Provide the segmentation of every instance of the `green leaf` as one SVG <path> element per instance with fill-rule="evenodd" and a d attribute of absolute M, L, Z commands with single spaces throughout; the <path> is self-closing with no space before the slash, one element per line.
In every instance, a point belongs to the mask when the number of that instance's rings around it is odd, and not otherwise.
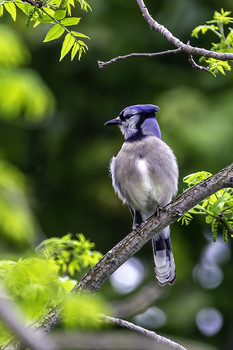
<path fill-rule="evenodd" d="M 74 7 L 75 7 L 74 0 L 68 0 L 68 3 L 72 5 Z"/>
<path fill-rule="evenodd" d="M 188 175 L 183 178 L 183 182 L 188 183 L 189 187 L 196 184 L 202 180 L 207 178 L 211 176 L 212 174 L 208 172 L 204 171 L 199 171 L 201 172 L 198 172 Z"/>
<path fill-rule="evenodd" d="M 64 33 L 65 29 L 59 24 L 55 24 L 55 25 L 52 26 L 54 27 L 51 27 L 46 36 L 43 42 L 46 42 L 57 39 L 58 38 Z"/>
<path fill-rule="evenodd" d="M 67 10 L 69 16 L 71 16 L 71 5 L 67 2 L 69 1 L 65 1 L 64 6 Z"/>
<path fill-rule="evenodd" d="M 179 223 L 180 219 L 181 221 L 182 226 L 184 224 L 189 225 L 189 224 L 193 217 L 192 216 L 190 213 L 191 212 L 187 212 L 183 215 L 185 216 L 183 216 L 177 220 Z"/>
<path fill-rule="evenodd" d="M 0 18 L 3 14 L 3 12 L 4 8 L 3 5 L 0 5 Z"/>
<path fill-rule="evenodd" d="M 80 60 L 83 52 L 85 52 L 85 51 L 84 47 L 81 46 L 79 50 L 78 56 L 78 60 Z"/>
<path fill-rule="evenodd" d="M 60 20 L 64 19 L 66 15 L 66 10 L 59 10 L 55 12 L 54 17 L 55 19 Z"/>
<path fill-rule="evenodd" d="M 34 24 L 33 27 L 34 29 L 36 27 L 40 24 L 42 23 L 37 20 Z"/>
<path fill-rule="evenodd" d="M 213 73 L 215 75 L 219 72 L 225 75 L 225 70 L 230 72 L 231 68 L 228 62 L 226 61 L 221 61 L 216 59 L 210 58 L 206 60 L 206 63 L 209 64 L 209 71 Z"/>
<path fill-rule="evenodd" d="M 75 31 L 71 31 L 71 33 L 75 35 L 77 37 L 81 37 L 86 38 L 90 40 L 90 38 L 86 35 Z"/>
<path fill-rule="evenodd" d="M 46 15 L 44 12 L 42 17 L 39 16 L 37 19 L 37 21 L 41 22 L 42 23 L 53 23 L 53 19 L 50 17 L 54 17 L 55 11 L 50 8 L 46 8 Z"/>
<path fill-rule="evenodd" d="M 55 4 L 57 8 L 59 8 L 62 2 L 62 0 L 53 0 L 52 3 L 54 6 Z"/>
<path fill-rule="evenodd" d="M 78 40 L 78 42 L 80 45 L 80 47 L 81 45 L 83 50 L 85 53 L 85 48 L 88 49 L 87 45 L 81 40 Z"/>
<path fill-rule="evenodd" d="M 4 5 L 6 9 L 9 13 L 14 21 L 16 20 L 16 7 L 14 3 L 12 2 L 8 2 L 4 3 Z"/>
<path fill-rule="evenodd" d="M 206 216 L 205 220 L 207 224 L 213 223 L 211 222 L 214 220 L 212 216 L 208 215 L 209 216 Z"/>
<path fill-rule="evenodd" d="M 64 57 L 71 49 L 75 41 L 75 39 L 72 35 L 68 33 L 65 37 L 63 42 L 61 51 L 60 60 L 58 61 L 61 61 Z"/>
<path fill-rule="evenodd" d="M 90 5 L 84 0 L 78 0 L 79 4 L 80 2 L 81 8 L 81 9 L 87 12 L 89 11 L 87 10 L 92 10 Z"/>
<path fill-rule="evenodd" d="M 17 2 L 15 3 L 18 8 L 27 15 L 28 15 L 33 8 L 34 8 L 34 6 L 30 6 L 22 3 L 21 2 Z"/>
<path fill-rule="evenodd" d="M 204 34 L 209 30 L 213 31 L 215 34 L 219 34 L 220 35 L 218 32 L 218 26 L 214 25 L 200 25 L 196 27 L 192 32 L 191 36 L 198 38 L 199 33 L 200 31 L 203 35 Z"/>
<path fill-rule="evenodd" d="M 233 17 L 229 17 L 229 16 L 231 13 L 231 11 L 225 11 L 222 9 L 221 8 L 221 13 L 220 13 L 217 11 L 214 12 L 214 19 L 213 21 L 209 21 L 208 23 L 212 23 L 217 22 L 217 23 L 221 22 L 225 24 L 228 24 L 233 22 Z"/>
<path fill-rule="evenodd" d="M 62 24 L 66 26 L 69 26 L 78 24 L 81 18 L 76 17 L 72 17 L 70 18 L 66 18 L 62 20 L 61 21 Z"/>
<path fill-rule="evenodd" d="M 80 45 L 76 42 L 75 41 L 73 48 L 72 49 L 71 56 L 71 60 L 73 60 L 78 51 L 80 47 Z"/>

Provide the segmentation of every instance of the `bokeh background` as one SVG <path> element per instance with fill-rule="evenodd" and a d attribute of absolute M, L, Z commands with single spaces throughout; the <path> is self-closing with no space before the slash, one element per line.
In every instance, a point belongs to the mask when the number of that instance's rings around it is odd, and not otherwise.
<path fill-rule="evenodd" d="M 0 212 L 1 260 L 23 255 L 28 246 L 36 246 L 43 238 L 81 232 L 88 238 L 96 243 L 96 249 L 105 253 L 129 232 L 131 227 L 131 215 L 114 194 L 108 172 L 110 158 L 117 153 L 124 139 L 117 128 L 104 127 L 104 122 L 117 116 L 122 109 L 129 105 L 141 103 L 152 103 L 161 107 L 158 117 L 163 139 L 174 151 L 178 160 L 180 171 L 179 192 L 186 188 L 181 179 L 186 175 L 201 170 L 216 172 L 232 161 L 233 139 L 232 135 L 233 77 L 232 73 L 215 78 L 190 66 L 186 55 L 181 54 L 151 58 L 137 58 L 119 62 L 104 69 L 98 69 L 97 60 L 108 60 L 116 56 L 134 52 L 156 52 L 173 48 L 164 38 L 151 30 L 143 18 L 135 1 L 91 0 L 92 12 L 86 14 L 77 7 L 74 14 L 83 18 L 77 29 L 91 38 L 88 53 L 80 60 L 71 62 L 68 56 L 59 64 L 60 41 L 42 43 L 50 25 L 43 24 L 36 28 L 26 28 L 23 15 L 14 23 L 6 12 L 0 22 Z M 177 280 L 174 286 L 159 288 L 154 281 L 152 253 L 150 242 L 133 258 L 123 265 L 102 288 L 102 292 L 116 310 L 116 314 L 126 317 L 143 326 L 181 341 L 191 349 L 210 349 L 229 350 L 233 348 L 233 313 L 232 290 L 233 283 L 231 243 L 225 244 L 220 236 L 215 244 L 211 242 L 211 234 L 208 227 L 201 218 L 195 218 L 188 227 L 175 222 L 171 227 L 173 247 L 177 268 Z M 232 2 L 228 0 L 179 0 L 175 1 L 165 0 L 160 2 L 146 1 L 151 14 L 185 43 L 189 40 L 193 28 L 212 18 L 214 10 L 233 10 Z M 198 39 L 191 39 L 191 43 L 209 48 L 215 38 L 208 34 Z M 125 303 L 132 306 L 130 311 L 121 311 Z"/>

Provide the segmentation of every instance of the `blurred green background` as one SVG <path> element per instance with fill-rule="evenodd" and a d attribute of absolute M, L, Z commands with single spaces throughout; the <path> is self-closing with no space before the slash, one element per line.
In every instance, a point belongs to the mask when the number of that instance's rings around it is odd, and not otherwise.
<path fill-rule="evenodd" d="M 157 33 L 151 31 L 143 18 L 135 1 L 96 0 L 91 2 L 93 11 L 87 14 L 76 8 L 74 15 L 83 17 L 77 30 L 88 35 L 92 40 L 88 42 L 89 52 L 79 61 L 71 62 L 68 56 L 59 64 L 60 41 L 42 43 L 49 26 L 44 24 L 34 29 L 24 27 L 25 18 L 20 17 L 15 24 L 6 12 L 0 22 L 0 230 L 1 240 L 0 253 L 2 259 L 22 254 L 29 245 L 34 246 L 46 237 L 61 236 L 69 232 L 76 233 L 81 232 L 96 244 L 96 249 L 105 253 L 130 231 L 132 220 L 127 208 L 123 206 L 114 193 L 108 172 L 110 158 L 117 153 L 124 139 L 117 128 L 104 128 L 104 122 L 117 116 L 122 109 L 132 104 L 152 103 L 161 107 L 158 117 L 163 139 L 174 151 L 178 160 L 180 171 L 179 192 L 185 188 L 182 179 L 185 175 L 202 170 L 214 173 L 232 162 L 233 139 L 232 134 L 232 113 L 233 77 L 232 73 L 215 78 L 190 66 L 186 55 L 181 54 L 151 58 L 137 58 L 119 62 L 104 69 L 98 69 L 97 60 L 108 60 L 116 56 L 134 52 L 155 52 L 174 48 Z M 207 226 L 202 220 L 196 219 L 187 228 L 177 223 L 171 226 L 173 247 L 177 268 L 177 280 L 175 286 L 163 288 L 162 295 L 144 314 L 131 319 L 140 324 L 173 337 L 190 339 L 211 345 L 220 350 L 233 349 L 233 317 L 232 288 L 233 282 L 231 248 L 231 241 L 226 246 L 220 237 L 216 244 L 211 243 L 211 235 Z M 233 10 L 231 0 L 214 1 L 204 0 L 165 0 L 161 2 L 146 1 L 151 14 L 185 43 L 189 40 L 193 28 L 211 18 L 215 9 Z M 121 273 L 103 286 L 103 292 L 110 301 L 132 297 L 154 279 L 151 245 L 147 244 L 125 267 Z M 208 47 L 215 37 L 207 35 L 198 39 L 191 39 L 191 44 Z M 128 286 L 119 284 L 123 280 L 131 280 L 129 276 L 135 276 Z"/>

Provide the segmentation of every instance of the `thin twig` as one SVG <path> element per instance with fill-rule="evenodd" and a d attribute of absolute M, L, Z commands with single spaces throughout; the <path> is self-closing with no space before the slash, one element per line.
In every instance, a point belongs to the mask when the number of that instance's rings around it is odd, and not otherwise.
<path fill-rule="evenodd" d="M 161 336 L 154 332 L 141 327 L 134 324 L 125 320 L 104 315 L 102 315 L 106 321 L 120 327 L 126 328 L 130 330 L 138 333 L 151 338 L 155 340 L 157 343 L 165 345 L 172 349 L 181 350 L 188 350 L 179 344 L 163 336 Z"/>
<path fill-rule="evenodd" d="M 118 56 L 106 62 L 100 61 L 99 60 L 97 61 L 99 68 L 103 68 L 108 65 L 115 63 L 120 60 L 123 60 L 135 57 L 151 57 L 163 55 L 170 54 L 175 54 L 181 52 L 181 50 L 179 47 L 178 49 L 168 50 L 160 52 L 154 53 L 133 53 L 121 56 Z"/>
<path fill-rule="evenodd" d="M 202 70 L 208 72 L 209 72 L 209 68 L 207 67 L 202 66 L 197 64 L 194 60 L 193 56 L 190 54 L 189 57 L 189 61 L 192 66 L 193 67 L 197 69 Z"/>
<path fill-rule="evenodd" d="M 202 70 L 208 72 L 209 72 L 209 68 L 207 67 L 202 66 L 197 64 L 194 59 L 192 54 L 189 54 L 188 59 L 189 57 L 189 61 L 192 66 L 193 67 L 197 69 Z M 190 42 L 190 41 L 188 41 L 187 43 L 189 46 Z"/>

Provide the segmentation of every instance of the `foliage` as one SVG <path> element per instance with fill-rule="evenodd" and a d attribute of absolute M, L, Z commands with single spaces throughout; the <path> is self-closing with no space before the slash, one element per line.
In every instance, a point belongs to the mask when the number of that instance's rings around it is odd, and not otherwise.
<path fill-rule="evenodd" d="M 228 52 L 231 53 L 233 52 L 233 28 L 229 27 L 230 24 L 233 23 L 233 17 L 230 17 L 231 11 L 225 11 L 221 8 L 221 12 L 215 11 L 213 16 L 213 20 L 207 21 L 206 24 L 197 26 L 192 32 L 192 36 L 198 38 L 200 33 L 205 34 L 210 31 L 215 34 L 218 38 L 218 43 L 212 43 L 211 50 L 222 53 Z M 209 72 L 214 76 L 219 72 L 225 75 L 225 71 L 230 71 L 231 69 L 230 65 L 229 65 L 228 61 L 221 61 L 213 58 L 209 58 L 201 57 L 201 60 L 208 64 Z M 226 25 L 228 30 L 228 34 L 225 33 L 226 29 L 225 30 Z"/>
<path fill-rule="evenodd" d="M 52 238 L 41 243 L 37 250 L 41 256 L 37 256 L 26 258 L 21 258 L 17 261 L 7 260 L 0 260 L 0 279 L 4 284 L 8 292 L 9 297 L 15 301 L 21 308 L 27 320 L 38 317 L 51 307 L 62 301 L 71 290 L 77 282 L 69 277 L 60 277 L 64 273 L 63 268 L 67 268 L 70 274 L 82 270 L 87 266 L 92 267 L 101 257 L 101 253 L 91 250 L 95 246 L 81 234 L 78 235 L 78 240 L 71 240 L 71 233 L 60 238 Z M 93 299 L 86 295 L 81 294 L 77 296 L 72 296 L 65 300 L 63 312 L 66 326 L 70 326 L 70 321 L 75 326 L 81 325 L 86 326 L 98 326 L 95 316 L 105 309 L 105 304 L 100 297 Z M 6 330 L 0 324 L 0 342 L 5 340 L 10 336 Z M 73 261 L 77 258 L 77 264 Z"/>
<path fill-rule="evenodd" d="M 0 119 L 7 121 L 21 121 L 33 123 L 44 120 L 50 116 L 54 110 L 55 100 L 51 91 L 38 74 L 33 70 L 22 66 L 28 64 L 30 61 L 30 54 L 26 46 L 19 35 L 11 28 L 8 25 L 0 24 L 0 92 Z"/>
<path fill-rule="evenodd" d="M 0 277 L 9 292 L 9 296 L 17 302 L 23 308 L 24 312 L 28 319 L 40 315 L 48 308 L 52 306 L 61 299 L 61 297 L 65 295 L 64 290 L 62 286 L 62 282 L 59 281 L 58 267 L 53 260 L 46 260 L 35 257 L 29 257 L 31 258 L 21 259 L 16 262 L 12 261 L 0 261 Z"/>
<path fill-rule="evenodd" d="M 89 266 L 93 266 L 102 258 L 102 254 L 98 251 L 92 250 L 94 248 L 95 244 L 86 239 L 83 234 L 78 234 L 76 235 L 78 239 L 72 239 L 72 235 L 69 233 L 61 238 L 53 237 L 42 242 L 37 249 L 37 252 L 42 256 L 47 259 L 52 258 L 56 263 L 59 268 L 60 274 L 65 275 L 74 276 L 75 272 L 79 272 L 80 270 L 85 268 Z"/>
<path fill-rule="evenodd" d="M 0 99 L 0 117 L 1 119 L 10 121 L 19 119 L 31 123 L 40 122 L 53 112 L 54 108 L 54 97 L 50 90 L 43 81 L 33 70 L 21 68 L 9 69 L 0 70 L 0 88 L 1 92 Z"/>
<path fill-rule="evenodd" d="M 0 4 L 0 16 L 2 16 L 5 9 L 11 16 L 14 21 L 16 21 L 17 15 L 17 8 L 26 15 L 26 27 L 33 21 L 35 27 L 42 23 L 47 23 L 52 24 L 52 26 L 47 33 L 45 37 L 44 42 L 52 41 L 61 37 L 65 32 L 66 34 L 63 40 L 60 56 L 60 62 L 71 50 L 71 59 L 72 61 L 77 54 L 80 61 L 82 54 L 86 52 L 88 48 L 86 44 L 82 39 L 90 39 L 87 35 L 69 29 L 68 26 L 73 26 L 78 24 L 81 18 L 75 17 L 71 17 L 71 7 L 75 7 L 75 0 L 51 0 L 19 1 L 3 0 Z M 82 10 L 86 11 L 91 10 L 90 5 L 84 0 L 78 0 Z"/>
<path fill-rule="evenodd" d="M 0 280 L 2 280 L 7 290 L 9 297 L 15 302 L 16 302 L 21 309 L 27 321 L 35 317 L 37 317 L 61 300 L 61 298 L 65 296 L 65 290 L 63 287 L 62 283 L 59 279 L 58 271 L 59 269 L 55 262 L 51 260 L 46 261 L 46 260 L 35 257 L 24 259 L 22 258 L 16 262 L 14 261 L 4 260 L 0 261 Z M 10 334 L 4 329 L 0 328 L 0 342 L 4 341 L 10 337 Z"/>
<path fill-rule="evenodd" d="M 64 301 L 64 306 L 62 310 L 63 318 L 63 323 L 66 328 L 72 329 L 76 328 L 87 329 L 99 328 L 103 325 L 100 321 L 100 314 L 109 314 L 110 312 L 109 308 L 107 304 L 103 298 L 99 295 L 91 295 L 86 292 L 81 292 L 83 293 L 73 294 L 69 295 Z"/>
<path fill-rule="evenodd" d="M 20 35 L 18 35 L 10 26 L 1 23 L 0 26 L 0 36 L 1 40 L 0 45 L 0 65 L 4 67 L 16 67 L 21 66 L 29 62 L 30 60 L 30 55 L 29 51 L 27 47 L 24 43 Z"/>
<path fill-rule="evenodd" d="M 217 238 L 217 234 L 219 229 L 221 229 L 224 241 L 227 242 L 229 233 L 233 237 L 233 188 L 226 188 L 220 190 L 214 194 L 204 200 L 190 210 L 180 219 L 182 223 L 188 225 L 193 218 L 192 214 L 196 214 L 205 215 L 205 219 L 206 223 L 210 225 L 213 235 L 213 241 L 215 242 Z M 211 176 L 212 174 L 205 171 L 201 171 L 187 176 L 182 180 L 190 187 Z"/>
<path fill-rule="evenodd" d="M 9 241 L 14 242 L 20 245 L 24 245 L 26 242 L 32 244 L 34 240 L 37 229 L 37 222 L 31 210 L 28 198 L 28 194 L 26 188 L 26 181 L 24 175 L 15 167 L 9 163 L 1 159 L 0 164 L 0 208 L 1 206 L 0 215 L 0 230 L 1 240 L 4 236 Z"/>

